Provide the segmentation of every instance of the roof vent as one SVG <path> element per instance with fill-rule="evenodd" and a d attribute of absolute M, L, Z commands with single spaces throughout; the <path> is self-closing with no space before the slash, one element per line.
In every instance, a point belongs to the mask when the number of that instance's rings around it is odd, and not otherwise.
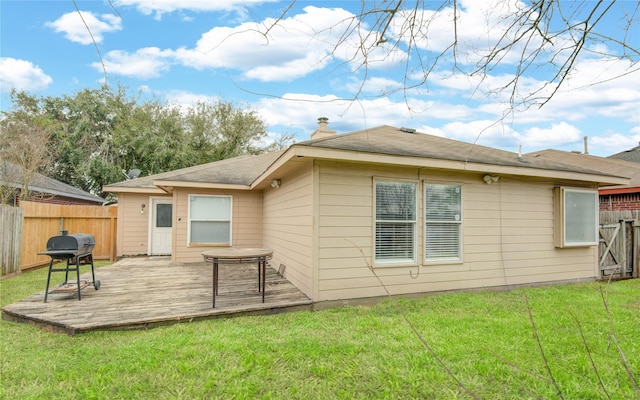
<path fill-rule="evenodd" d="M 416 133 L 416 129 L 412 128 L 402 127 L 401 126 L 400 131 L 407 133 L 411 133 L 412 134 Z"/>

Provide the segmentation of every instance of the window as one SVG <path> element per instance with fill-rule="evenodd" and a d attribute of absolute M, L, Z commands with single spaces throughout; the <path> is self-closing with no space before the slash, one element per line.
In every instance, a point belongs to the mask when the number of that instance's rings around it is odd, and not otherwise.
<path fill-rule="evenodd" d="M 172 204 L 162 203 L 156 203 L 156 222 L 155 226 L 159 228 L 165 227 L 172 228 Z"/>
<path fill-rule="evenodd" d="M 457 185 L 431 184 L 425 184 L 425 262 L 462 261 L 461 245 L 462 237 L 461 186 Z"/>
<path fill-rule="evenodd" d="M 555 189 L 554 195 L 555 241 L 556 247 L 568 247 L 593 246 L 598 244 L 598 192 L 594 190 L 582 189 L 575 189 L 560 187 Z"/>
<path fill-rule="evenodd" d="M 229 196 L 219 196 L 189 195 L 189 226 L 188 230 L 189 236 L 188 243 L 221 244 L 229 245 L 231 242 L 231 212 L 232 198 Z"/>
<path fill-rule="evenodd" d="M 416 184 L 410 182 L 388 181 L 375 181 L 375 263 L 415 263 L 416 195 Z"/>

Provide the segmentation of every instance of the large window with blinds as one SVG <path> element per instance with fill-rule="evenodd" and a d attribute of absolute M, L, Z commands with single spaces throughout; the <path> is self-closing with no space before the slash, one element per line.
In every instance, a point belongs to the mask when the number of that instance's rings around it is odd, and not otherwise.
<path fill-rule="evenodd" d="M 426 263 L 445 262 L 457 262 L 462 261 L 462 189 L 460 185 L 433 184 L 425 184 L 425 259 Z"/>
<path fill-rule="evenodd" d="M 412 182 L 375 180 L 375 264 L 416 263 L 416 204 L 416 183 Z"/>
<path fill-rule="evenodd" d="M 189 195 L 188 222 L 188 241 L 190 245 L 199 244 L 207 244 L 230 245 L 231 241 L 231 220 L 232 200 L 231 196 L 197 195 Z"/>

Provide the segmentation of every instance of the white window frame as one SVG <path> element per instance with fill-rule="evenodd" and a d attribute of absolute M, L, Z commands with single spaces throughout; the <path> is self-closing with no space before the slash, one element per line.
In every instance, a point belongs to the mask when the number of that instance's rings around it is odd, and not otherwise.
<path fill-rule="evenodd" d="M 423 184 L 424 222 L 423 228 L 424 252 L 424 263 L 428 265 L 441 264 L 455 264 L 463 262 L 463 243 L 464 197 L 463 185 L 458 183 L 424 182 Z M 426 202 L 428 201 L 427 190 L 429 186 L 445 186 L 458 188 L 460 192 L 459 214 L 456 215 L 457 219 L 451 220 L 432 220 L 428 219 L 428 210 L 430 205 Z M 429 258 L 427 240 L 428 239 L 427 228 L 429 224 L 449 224 L 458 226 L 458 239 L 457 243 L 458 247 L 458 254 L 454 257 L 445 257 Z"/>
<path fill-rule="evenodd" d="M 418 182 L 397 179 L 381 178 L 374 178 L 373 191 L 373 217 L 374 221 L 373 232 L 373 253 L 374 265 L 379 266 L 406 265 L 417 265 L 417 229 L 418 207 L 418 191 L 419 187 Z M 413 211 L 414 216 L 413 220 L 390 220 L 377 218 L 377 189 L 379 183 L 390 183 L 409 184 L 414 186 L 414 190 L 415 198 L 413 199 L 415 208 Z M 406 224 L 411 226 L 412 241 L 411 250 L 413 257 L 381 258 L 377 258 L 378 248 L 377 244 L 378 240 L 377 229 L 378 223 L 395 223 Z"/>
<path fill-rule="evenodd" d="M 188 195 L 188 215 L 187 238 L 187 247 L 196 246 L 201 246 L 205 245 L 214 246 L 231 246 L 233 234 L 232 229 L 233 225 L 232 221 L 233 215 L 233 196 L 225 195 L 215 195 L 193 194 Z M 192 211 L 191 209 L 192 199 L 197 197 L 210 198 L 225 198 L 229 199 L 229 219 L 192 219 Z M 191 225 L 193 221 L 198 222 L 229 222 L 229 236 L 227 241 L 223 242 L 191 242 L 191 231 L 192 233 Z"/>
<path fill-rule="evenodd" d="M 554 190 L 554 238 L 555 246 L 559 248 L 596 246 L 599 242 L 599 195 L 597 190 L 581 188 L 557 187 Z M 575 236 L 573 230 L 581 226 L 571 226 L 569 218 L 574 217 L 577 213 L 587 222 L 592 221 L 593 225 L 590 229 L 583 224 L 582 228 L 589 229 L 583 232 L 587 237 L 583 240 L 573 240 L 571 236 Z M 584 196 L 583 199 L 592 198 L 592 205 L 586 204 L 581 206 L 574 202 L 567 201 L 567 196 L 573 194 L 579 194 Z"/>

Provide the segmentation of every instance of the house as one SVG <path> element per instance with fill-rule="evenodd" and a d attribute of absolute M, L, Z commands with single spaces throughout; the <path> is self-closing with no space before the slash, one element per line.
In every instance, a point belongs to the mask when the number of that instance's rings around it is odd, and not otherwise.
<path fill-rule="evenodd" d="M 105 199 L 67 184 L 45 176 L 39 173 L 35 173 L 28 180 L 28 188 L 31 193 L 29 201 L 58 204 L 93 205 L 102 205 Z M 0 161 L 0 185 L 14 189 L 11 193 L 10 205 L 18 205 L 20 191 L 23 186 L 23 174 L 22 170 L 19 166 L 7 161 Z"/>
<path fill-rule="evenodd" d="M 554 150 L 545 150 L 528 154 L 529 157 L 541 158 L 551 162 L 566 162 L 586 168 L 591 168 L 611 174 L 616 175 L 625 175 L 630 177 L 630 183 L 626 185 L 605 186 L 599 188 L 600 206 L 600 211 L 640 211 L 640 145 L 636 148 L 605 158 L 579 153 Z"/>
<path fill-rule="evenodd" d="M 601 209 L 603 209 L 603 199 L 605 209 L 613 211 L 630 210 L 640 212 L 640 179 L 637 175 L 638 166 L 640 166 L 640 145 L 631 149 L 609 156 L 608 159 L 611 159 L 627 161 L 629 166 L 636 171 L 635 180 L 633 178 L 630 187 L 626 188 L 622 187 L 605 188 L 601 193 Z M 631 166 L 635 163 L 636 167 Z M 602 196 L 608 196 L 605 198 Z"/>
<path fill-rule="evenodd" d="M 617 153 L 608 157 L 612 159 L 617 159 L 631 162 L 640 163 L 640 145 L 634 147 L 631 149 Z"/>
<path fill-rule="evenodd" d="M 343 134 L 327 129 L 327 118 L 319 118 L 319 127 L 308 141 L 293 144 L 285 150 L 254 156 L 243 156 L 109 185 L 103 190 L 118 193 L 118 256 L 145 254 L 170 254 L 175 263 L 202 262 L 201 253 L 213 246 L 266 247 L 274 250 L 271 264 L 316 303 L 401 294 L 559 282 L 594 280 L 598 275 L 597 249 L 598 187 L 630 184 L 626 176 L 461 142 L 416 132 L 412 129 L 384 126 Z"/>

